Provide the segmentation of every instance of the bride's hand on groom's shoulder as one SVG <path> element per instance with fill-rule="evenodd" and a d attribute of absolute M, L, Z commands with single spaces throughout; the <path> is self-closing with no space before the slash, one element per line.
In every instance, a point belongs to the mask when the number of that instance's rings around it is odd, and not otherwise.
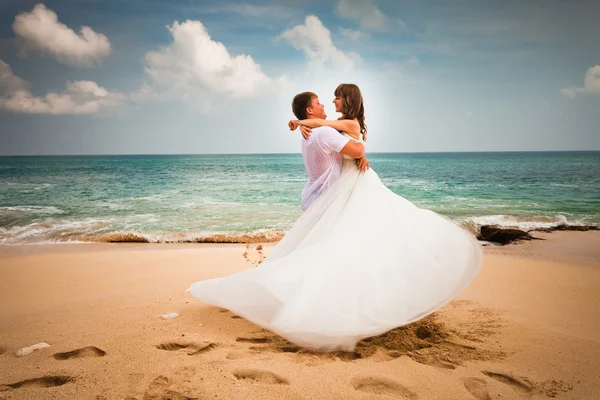
<path fill-rule="evenodd" d="M 308 127 L 304 126 L 300 126 L 300 130 L 302 135 L 304 139 L 308 139 L 311 135 L 312 129 Z"/>
<path fill-rule="evenodd" d="M 303 125 L 299 125 L 298 120 L 290 120 L 288 123 L 288 127 L 289 127 L 291 131 L 295 131 L 299 126 L 302 135 L 304 139 L 308 139 L 311 135 L 311 133 L 312 129 L 308 127 Z"/>
<path fill-rule="evenodd" d="M 366 172 L 369 168 L 370 166 L 368 161 L 366 157 L 362 157 L 355 160 L 356 162 L 357 168 L 358 168 L 360 172 Z"/>

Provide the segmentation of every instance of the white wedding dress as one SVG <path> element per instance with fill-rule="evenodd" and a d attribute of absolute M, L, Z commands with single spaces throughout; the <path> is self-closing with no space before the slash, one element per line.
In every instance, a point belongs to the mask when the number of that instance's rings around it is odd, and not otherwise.
<path fill-rule="evenodd" d="M 353 350 L 358 341 L 416 321 L 441 308 L 464 290 L 479 272 L 482 259 L 482 248 L 472 235 L 446 218 L 428 210 L 419 208 L 387 188 L 372 169 L 360 174 L 352 159 L 345 159 L 341 177 L 315 200 L 260 265 L 227 277 L 196 282 L 189 289 L 192 295 L 201 301 L 224 308 L 301 346 L 318 351 Z"/>

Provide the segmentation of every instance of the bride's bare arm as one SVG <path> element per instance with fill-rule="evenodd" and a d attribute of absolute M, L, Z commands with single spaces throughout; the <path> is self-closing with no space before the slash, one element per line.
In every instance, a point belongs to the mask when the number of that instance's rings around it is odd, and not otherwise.
<path fill-rule="evenodd" d="M 370 165 L 366 157 L 363 154 L 363 157 L 355 159 L 356 164 L 359 171 L 364 172 L 369 169 Z"/>
<path fill-rule="evenodd" d="M 370 168 L 369 162 L 364 154 L 364 146 L 363 149 L 363 154 L 360 158 L 355 158 L 356 165 L 360 172 L 364 172 Z M 290 129 L 295 130 L 299 126 L 304 139 L 308 139 L 311 134 L 311 128 L 307 126 L 295 124 L 296 121 L 290 121 L 289 123 Z"/>
<path fill-rule="evenodd" d="M 324 126 L 328 126 L 333 128 L 339 131 L 345 132 L 354 137 L 358 139 L 360 131 L 360 126 L 358 122 L 354 120 L 335 120 L 313 119 L 306 119 L 304 120 L 294 120 L 289 122 L 289 125 L 292 130 L 294 130 L 299 126 L 306 126 L 310 128 L 314 128 Z"/>

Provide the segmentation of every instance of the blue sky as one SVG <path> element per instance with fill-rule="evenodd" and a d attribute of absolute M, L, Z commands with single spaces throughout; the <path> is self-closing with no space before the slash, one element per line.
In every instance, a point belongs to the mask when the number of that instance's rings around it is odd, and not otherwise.
<path fill-rule="evenodd" d="M 0 4 L 0 155 L 28 154 L 299 153 L 299 135 L 287 131 L 292 96 L 307 89 L 318 93 L 331 119 L 337 117 L 331 103 L 334 88 L 341 82 L 357 83 L 363 91 L 369 133 L 368 152 L 559 150 L 600 150 L 600 26 L 595 19 L 600 15 L 600 2 L 591 0 L 479 1 L 261 1 L 117 1 L 79 0 L 37 2 L 4 0 Z"/>

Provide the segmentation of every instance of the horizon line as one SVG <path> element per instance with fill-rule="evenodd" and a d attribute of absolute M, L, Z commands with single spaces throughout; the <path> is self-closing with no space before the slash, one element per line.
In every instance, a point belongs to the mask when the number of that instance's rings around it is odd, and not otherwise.
<path fill-rule="evenodd" d="M 88 156 L 227 156 L 270 155 L 302 155 L 301 152 L 288 153 L 284 152 L 282 153 L 127 153 L 79 154 L 0 154 L 0 157 L 65 157 Z M 472 151 L 425 151 L 403 152 L 368 152 L 365 154 L 454 154 L 496 153 L 553 153 L 576 152 L 586 152 L 591 153 L 596 152 L 600 152 L 600 148 L 595 150 L 494 150 Z"/>

